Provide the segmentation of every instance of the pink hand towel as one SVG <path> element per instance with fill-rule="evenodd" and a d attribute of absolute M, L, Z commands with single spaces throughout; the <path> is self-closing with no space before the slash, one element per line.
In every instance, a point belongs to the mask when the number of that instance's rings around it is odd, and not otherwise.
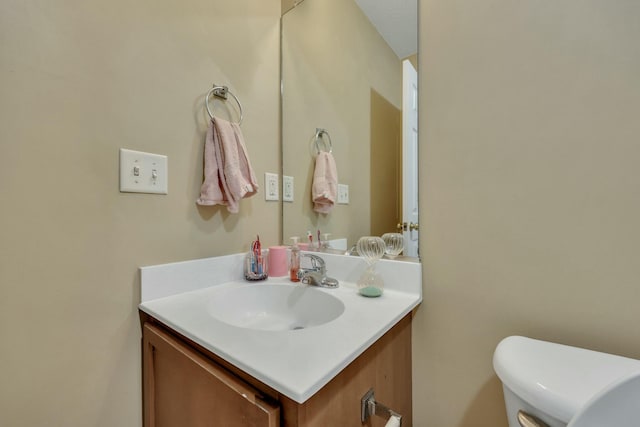
<path fill-rule="evenodd" d="M 243 198 L 250 197 L 257 193 L 259 187 L 248 156 L 242 133 L 238 124 L 214 117 L 211 124 L 212 141 L 209 145 L 209 130 L 207 134 L 207 140 L 205 144 L 205 179 L 202 186 L 201 196 L 196 203 L 203 205 L 225 204 L 230 213 L 237 213 L 239 209 L 239 201 Z M 210 150 L 209 146 L 213 146 L 213 156 Z M 216 164 L 206 167 L 211 162 Z M 214 172 L 217 176 L 211 176 Z"/>
<path fill-rule="evenodd" d="M 227 205 L 227 199 L 225 194 L 222 189 L 221 174 L 218 168 L 217 158 L 214 140 L 214 124 L 211 120 L 206 134 L 204 153 L 204 180 L 201 189 L 201 194 L 196 203 L 200 205 L 207 206 L 219 204 L 223 205 Z"/>
<path fill-rule="evenodd" d="M 329 213 L 332 209 L 335 203 L 337 196 L 337 188 L 338 178 L 335 160 L 331 153 L 327 152 L 320 152 L 316 158 L 314 174 L 312 186 L 312 200 L 314 204 L 314 211 L 321 213 Z"/>

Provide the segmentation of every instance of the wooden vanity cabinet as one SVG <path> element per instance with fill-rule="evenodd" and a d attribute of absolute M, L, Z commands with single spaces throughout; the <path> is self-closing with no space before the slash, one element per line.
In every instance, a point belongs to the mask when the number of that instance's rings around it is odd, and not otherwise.
<path fill-rule="evenodd" d="M 144 427 L 184 427 L 227 426 L 258 427 L 279 427 L 280 409 L 278 404 L 265 401 L 257 390 L 177 339 L 153 325 L 145 322 L 143 330 Z"/>
<path fill-rule="evenodd" d="M 360 400 L 369 389 L 374 388 L 376 400 L 403 415 L 403 427 L 412 427 L 411 362 L 411 316 L 410 313 L 307 401 L 300 404 L 281 394 L 203 348 L 167 328 L 152 318 L 143 315 L 143 366 L 144 427 L 236 427 L 252 426 L 259 427 L 384 427 L 386 419 L 374 417 L 363 424 L 360 420 Z"/>

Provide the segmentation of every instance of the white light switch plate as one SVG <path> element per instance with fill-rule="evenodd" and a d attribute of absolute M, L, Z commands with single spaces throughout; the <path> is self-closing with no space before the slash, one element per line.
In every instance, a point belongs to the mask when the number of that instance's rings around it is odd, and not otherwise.
<path fill-rule="evenodd" d="M 279 200 L 278 175 L 279 174 L 270 173 L 266 172 L 265 175 L 265 200 L 270 201 L 275 201 Z"/>
<path fill-rule="evenodd" d="M 163 194 L 168 194 L 168 161 L 167 156 L 131 150 L 120 148 L 120 192 L 127 192 Z"/>
<path fill-rule="evenodd" d="M 349 204 L 349 186 L 345 184 L 338 184 L 338 204 Z"/>
<path fill-rule="evenodd" d="M 291 176 L 283 176 L 283 201 L 288 202 L 293 202 L 294 200 L 294 178 Z"/>

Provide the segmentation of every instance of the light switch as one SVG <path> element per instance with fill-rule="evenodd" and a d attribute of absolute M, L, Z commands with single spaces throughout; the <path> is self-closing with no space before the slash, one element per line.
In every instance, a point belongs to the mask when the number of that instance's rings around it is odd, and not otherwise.
<path fill-rule="evenodd" d="M 283 176 L 283 201 L 288 202 L 293 202 L 294 200 L 294 178 L 291 176 Z"/>
<path fill-rule="evenodd" d="M 168 194 L 168 161 L 167 156 L 130 150 L 120 148 L 120 192 L 126 192 L 149 193 L 160 194 Z"/>
<path fill-rule="evenodd" d="M 275 201 L 279 200 L 278 175 L 273 173 L 265 173 L 265 200 L 270 201 Z"/>

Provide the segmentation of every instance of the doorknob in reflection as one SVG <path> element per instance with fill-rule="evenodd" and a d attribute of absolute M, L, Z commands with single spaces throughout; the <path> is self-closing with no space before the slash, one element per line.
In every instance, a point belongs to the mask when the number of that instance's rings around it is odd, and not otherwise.
<path fill-rule="evenodd" d="M 411 223 L 413 222 L 409 223 L 409 230 L 411 231 L 415 231 L 419 230 L 419 223 Z M 406 227 L 406 225 L 404 226 Z M 406 228 L 404 229 L 406 230 Z"/>
<path fill-rule="evenodd" d="M 401 223 L 398 223 L 396 227 L 398 231 L 407 231 L 407 223 L 405 222 Z"/>

